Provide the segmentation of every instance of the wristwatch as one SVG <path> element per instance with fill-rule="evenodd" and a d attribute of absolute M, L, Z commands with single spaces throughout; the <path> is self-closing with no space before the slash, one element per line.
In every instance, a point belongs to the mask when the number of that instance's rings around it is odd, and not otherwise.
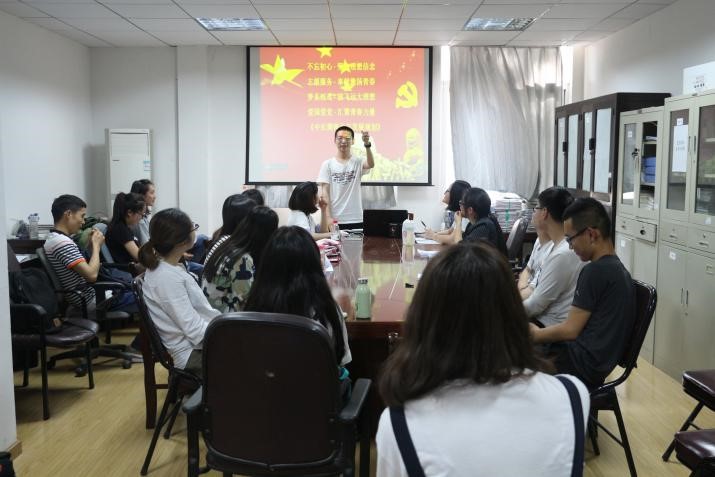
<path fill-rule="evenodd" d="M 370 148 L 371 146 L 371 142 L 367 142 L 369 143 L 365 143 L 364 146 L 366 148 Z"/>

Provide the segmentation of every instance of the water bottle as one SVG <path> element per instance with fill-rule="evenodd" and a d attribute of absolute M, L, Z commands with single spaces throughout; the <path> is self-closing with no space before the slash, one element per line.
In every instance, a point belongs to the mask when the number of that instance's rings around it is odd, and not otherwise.
<path fill-rule="evenodd" d="M 32 213 L 28 218 L 29 223 L 29 227 L 30 239 L 39 239 L 39 213 Z"/>
<path fill-rule="evenodd" d="M 331 239 L 335 241 L 340 241 L 341 239 L 339 224 L 337 219 L 334 219 L 332 224 L 330 228 L 331 235 Z"/>
<path fill-rule="evenodd" d="M 368 278 L 358 278 L 358 285 L 356 289 L 356 319 L 369 319 L 371 316 L 371 306 L 372 296 L 368 284 Z"/>
<path fill-rule="evenodd" d="M 413 218 L 413 213 L 408 213 L 408 218 L 403 222 L 402 227 L 402 239 L 403 245 L 408 246 L 414 246 L 415 242 L 415 224 Z"/>

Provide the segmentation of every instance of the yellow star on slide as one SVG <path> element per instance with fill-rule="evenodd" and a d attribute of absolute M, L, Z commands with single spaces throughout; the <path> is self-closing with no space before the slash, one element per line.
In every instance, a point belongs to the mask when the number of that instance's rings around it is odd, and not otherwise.
<path fill-rule="evenodd" d="M 348 60 L 344 60 L 336 65 L 338 66 L 338 67 L 341 74 L 346 72 L 349 73 L 350 71 L 350 64 L 346 61 Z"/>
<path fill-rule="evenodd" d="M 294 85 L 302 88 L 302 86 L 294 81 L 292 80 L 305 70 L 301 69 L 287 69 L 285 65 L 285 59 L 277 55 L 275 62 L 273 65 L 267 63 L 260 65 L 260 68 L 272 74 L 273 76 L 271 83 L 271 85 L 280 85 L 287 81 L 288 82 Z"/>
<path fill-rule="evenodd" d="M 316 49 L 320 54 L 320 58 L 322 58 L 326 56 L 328 57 L 332 57 L 332 47 L 321 47 Z"/>

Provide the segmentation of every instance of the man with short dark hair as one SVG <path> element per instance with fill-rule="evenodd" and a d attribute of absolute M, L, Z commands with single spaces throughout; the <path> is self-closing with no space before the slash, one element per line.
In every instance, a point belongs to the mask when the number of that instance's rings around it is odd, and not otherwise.
<path fill-rule="evenodd" d="M 538 197 L 538 205 L 535 209 L 532 218 L 536 227 L 540 229 L 544 238 L 551 241 L 550 251 L 541 258 L 541 266 L 528 286 L 531 290 L 523 302 L 527 315 L 540 326 L 551 326 L 564 321 L 568 315 L 582 263 L 569 249 L 569 245 L 564 239 L 563 215 L 567 207 L 574 201 L 569 191 L 562 187 L 551 187 L 541 192 Z"/>
<path fill-rule="evenodd" d="M 556 356 L 555 366 L 559 372 L 575 375 L 591 388 L 599 386 L 618 363 L 631 333 L 635 317 L 635 291 L 631 277 L 615 253 L 610 234 L 610 219 L 603 205 L 593 198 L 579 198 L 563 212 L 565 240 L 581 260 L 588 263 L 579 275 L 573 302 L 566 320 L 560 324 L 541 329 L 532 324 L 530 329 L 535 343 L 553 343 L 548 350 Z"/>
<path fill-rule="evenodd" d="M 360 158 L 352 156 L 351 151 L 354 139 L 354 131 L 345 125 L 336 129 L 334 138 L 337 149 L 336 156 L 323 162 L 316 182 L 321 186 L 321 198 L 328 203 L 328 215 L 331 219 L 337 219 L 341 228 L 346 229 L 353 229 L 362 228 L 363 214 L 361 192 L 361 176 L 374 167 L 374 160 L 371 148 L 370 136 L 367 131 L 362 131 L 362 139 L 366 152 L 366 159 L 365 163 Z"/>

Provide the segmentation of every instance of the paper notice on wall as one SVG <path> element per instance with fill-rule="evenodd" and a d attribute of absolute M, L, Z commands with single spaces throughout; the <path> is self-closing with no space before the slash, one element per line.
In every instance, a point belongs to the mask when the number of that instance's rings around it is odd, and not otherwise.
<path fill-rule="evenodd" d="M 673 127 L 672 163 L 671 172 L 686 172 L 688 149 L 688 125 L 677 125 Z"/>

